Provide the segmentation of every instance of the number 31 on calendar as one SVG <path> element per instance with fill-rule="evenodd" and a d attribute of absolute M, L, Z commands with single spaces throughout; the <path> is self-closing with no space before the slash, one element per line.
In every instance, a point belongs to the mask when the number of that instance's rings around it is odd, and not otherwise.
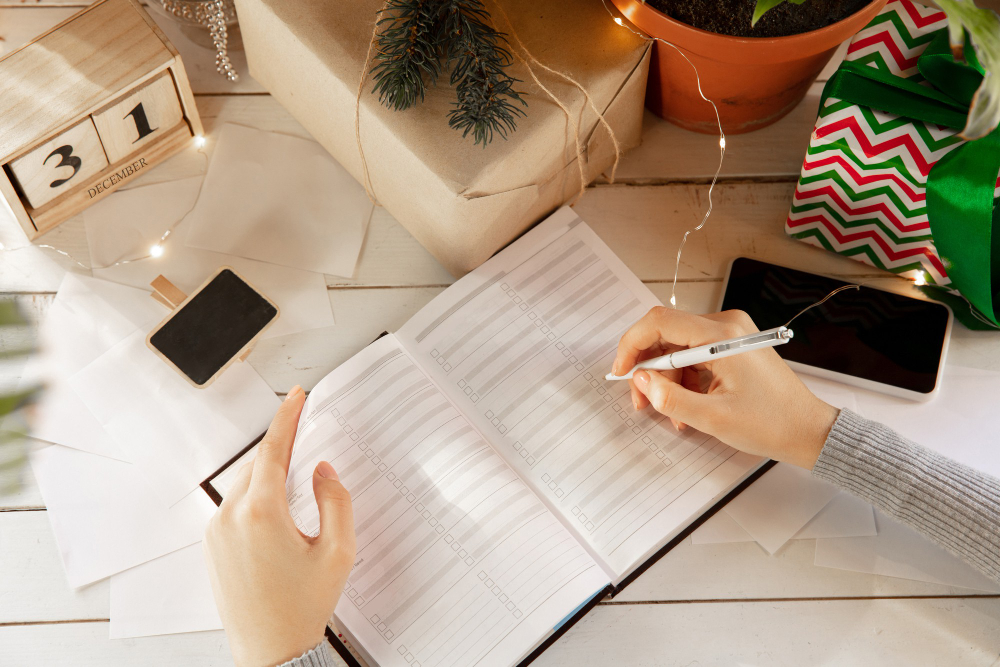
<path fill-rule="evenodd" d="M 31 207 L 37 209 L 107 168 L 131 157 L 127 164 L 121 164 L 121 169 L 108 175 L 115 183 L 94 183 L 90 188 L 95 194 L 121 180 L 131 177 L 145 165 L 137 151 L 183 121 L 183 111 L 170 73 L 165 73 L 98 110 L 81 122 L 10 163 L 10 167 Z"/>

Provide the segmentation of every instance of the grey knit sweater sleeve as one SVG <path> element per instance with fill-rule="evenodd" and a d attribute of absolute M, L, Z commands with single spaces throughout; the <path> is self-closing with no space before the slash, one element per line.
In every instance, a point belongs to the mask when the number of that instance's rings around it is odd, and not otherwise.
<path fill-rule="evenodd" d="M 342 666 L 342 661 L 334 658 L 331 646 L 328 641 L 324 638 L 316 647 L 299 657 L 286 662 L 277 667 L 335 667 Z"/>
<path fill-rule="evenodd" d="M 1000 582 L 1000 480 L 958 463 L 906 439 L 885 426 L 845 409 L 840 414 L 830 432 L 813 470 L 816 476 L 866 500 L 888 515 L 922 533 L 995 580 Z"/>

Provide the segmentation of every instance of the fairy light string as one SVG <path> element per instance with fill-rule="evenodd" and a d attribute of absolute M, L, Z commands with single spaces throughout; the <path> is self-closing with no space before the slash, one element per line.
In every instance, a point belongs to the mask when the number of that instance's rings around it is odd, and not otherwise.
<path fill-rule="evenodd" d="M 0 252 L 10 253 L 30 248 L 36 248 L 51 251 L 66 258 L 83 269 L 88 271 L 108 269 L 149 259 L 161 258 L 165 252 L 165 245 L 174 231 L 187 217 L 193 210 L 200 195 L 204 180 L 199 186 L 199 192 L 195 199 L 195 203 L 164 231 L 159 237 L 148 249 L 145 254 L 116 261 L 110 264 L 99 266 L 89 265 L 82 262 L 69 252 L 47 243 L 37 244 L 30 243 L 16 248 L 6 248 L 0 242 Z M 204 149 L 207 143 L 206 137 L 198 135 L 193 138 L 193 144 L 197 151 L 204 159 L 203 174 L 207 168 L 209 158 Z"/>
<path fill-rule="evenodd" d="M 602 0 L 602 4 L 614 22 L 644 40 L 658 42 L 675 50 L 691 67 L 695 75 L 698 93 L 701 98 L 712 106 L 716 119 L 719 135 L 719 162 L 708 189 L 708 206 L 699 224 L 693 228 L 686 230 L 678 247 L 675 260 L 675 268 L 669 302 L 672 307 L 676 307 L 676 288 L 679 274 L 682 252 L 691 233 L 699 231 L 704 227 L 712 213 L 714 205 L 713 198 L 713 192 L 722 170 L 726 149 L 726 137 L 722 126 L 718 109 L 714 101 L 709 98 L 704 94 L 698 69 L 686 54 L 673 43 L 658 37 L 653 37 L 635 29 L 620 17 L 614 14 L 608 4 L 607 0 Z"/>

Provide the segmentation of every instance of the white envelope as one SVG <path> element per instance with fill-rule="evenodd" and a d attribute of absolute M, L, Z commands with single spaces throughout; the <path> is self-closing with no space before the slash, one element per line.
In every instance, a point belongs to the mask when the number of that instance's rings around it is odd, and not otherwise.
<path fill-rule="evenodd" d="M 792 539 L 807 539 L 847 537 L 872 536 L 876 534 L 876 527 L 872 505 L 842 490 L 812 519 L 794 535 Z M 736 522 L 723 508 L 704 523 L 691 535 L 693 544 L 712 544 L 754 541 L 753 537 Z M 771 514 L 765 512 L 765 517 Z"/>
<path fill-rule="evenodd" d="M 879 535 L 872 537 L 838 538 L 817 540 L 815 562 L 819 566 L 889 576 L 1000 593 L 1000 585 L 919 533 L 879 512 L 875 512 Z"/>
<path fill-rule="evenodd" d="M 794 536 L 829 503 L 838 492 L 836 487 L 813 477 L 810 471 L 787 464 L 779 463 L 726 505 L 725 510 L 729 516 L 769 553 L 773 555 L 790 539 Z"/>
<path fill-rule="evenodd" d="M 222 266 L 231 266 L 279 307 L 280 316 L 262 335 L 262 340 L 317 328 L 333 326 L 334 321 L 325 279 L 320 274 L 184 246 L 183 242 L 191 220 L 184 217 L 197 200 L 202 178 L 196 177 L 115 192 L 82 213 L 93 265 L 97 267 L 93 272 L 96 277 L 148 290 L 150 282 L 161 274 L 189 295 Z M 163 246 L 164 252 L 161 257 L 113 266 L 113 262 L 143 256 L 171 226 L 174 230 Z M 168 314 L 164 308 L 161 318 Z"/>
<path fill-rule="evenodd" d="M 144 331 L 137 331 L 70 378 L 70 384 L 125 455 L 147 479 L 152 489 L 169 505 L 178 502 L 267 428 L 280 402 L 265 381 L 247 363 L 235 362 L 208 387 L 196 388 L 146 346 Z"/>
<path fill-rule="evenodd" d="M 219 132 L 201 194 L 193 211 L 186 241 L 189 246 L 326 274 L 348 277 L 353 276 L 374 206 L 359 183 L 316 142 L 286 135 L 225 123 Z"/>
<path fill-rule="evenodd" d="M 162 317 L 162 308 L 145 291 L 92 278 L 67 274 L 39 329 L 41 353 L 25 372 L 25 377 L 38 376 L 44 378 L 47 387 L 40 394 L 35 409 L 31 434 L 35 438 L 76 448 L 96 454 L 124 460 L 125 456 L 68 384 L 69 377 L 138 329 L 148 328 Z"/>
<path fill-rule="evenodd" d="M 212 590 L 202 544 L 200 542 L 112 576 L 110 588 L 110 639 L 117 639 L 222 629 L 222 623 L 218 613 Z"/>
<path fill-rule="evenodd" d="M 31 458 L 32 468 L 46 506 L 69 583 L 73 587 L 83 586 L 202 540 L 206 524 L 216 507 L 202 490 L 198 489 L 169 508 L 150 488 L 144 476 L 131 464 L 57 445 L 49 445 L 33 452 Z"/>

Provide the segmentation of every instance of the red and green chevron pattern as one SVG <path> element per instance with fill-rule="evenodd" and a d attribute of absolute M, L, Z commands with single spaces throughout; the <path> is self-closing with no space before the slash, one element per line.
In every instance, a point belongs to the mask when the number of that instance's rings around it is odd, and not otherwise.
<path fill-rule="evenodd" d="M 949 285 L 946 267 L 937 254 L 927 218 L 925 195 L 928 173 L 940 158 L 963 143 L 954 130 L 828 98 L 820 109 L 786 223 L 786 233 L 800 240 L 877 267 L 916 278 L 919 272 L 930 284 Z M 944 12 L 905 0 L 890 0 L 883 11 L 853 38 L 846 58 L 918 82 L 917 59 L 937 31 L 947 26 Z M 1000 199 L 1000 178 L 996 195 Z"/>

